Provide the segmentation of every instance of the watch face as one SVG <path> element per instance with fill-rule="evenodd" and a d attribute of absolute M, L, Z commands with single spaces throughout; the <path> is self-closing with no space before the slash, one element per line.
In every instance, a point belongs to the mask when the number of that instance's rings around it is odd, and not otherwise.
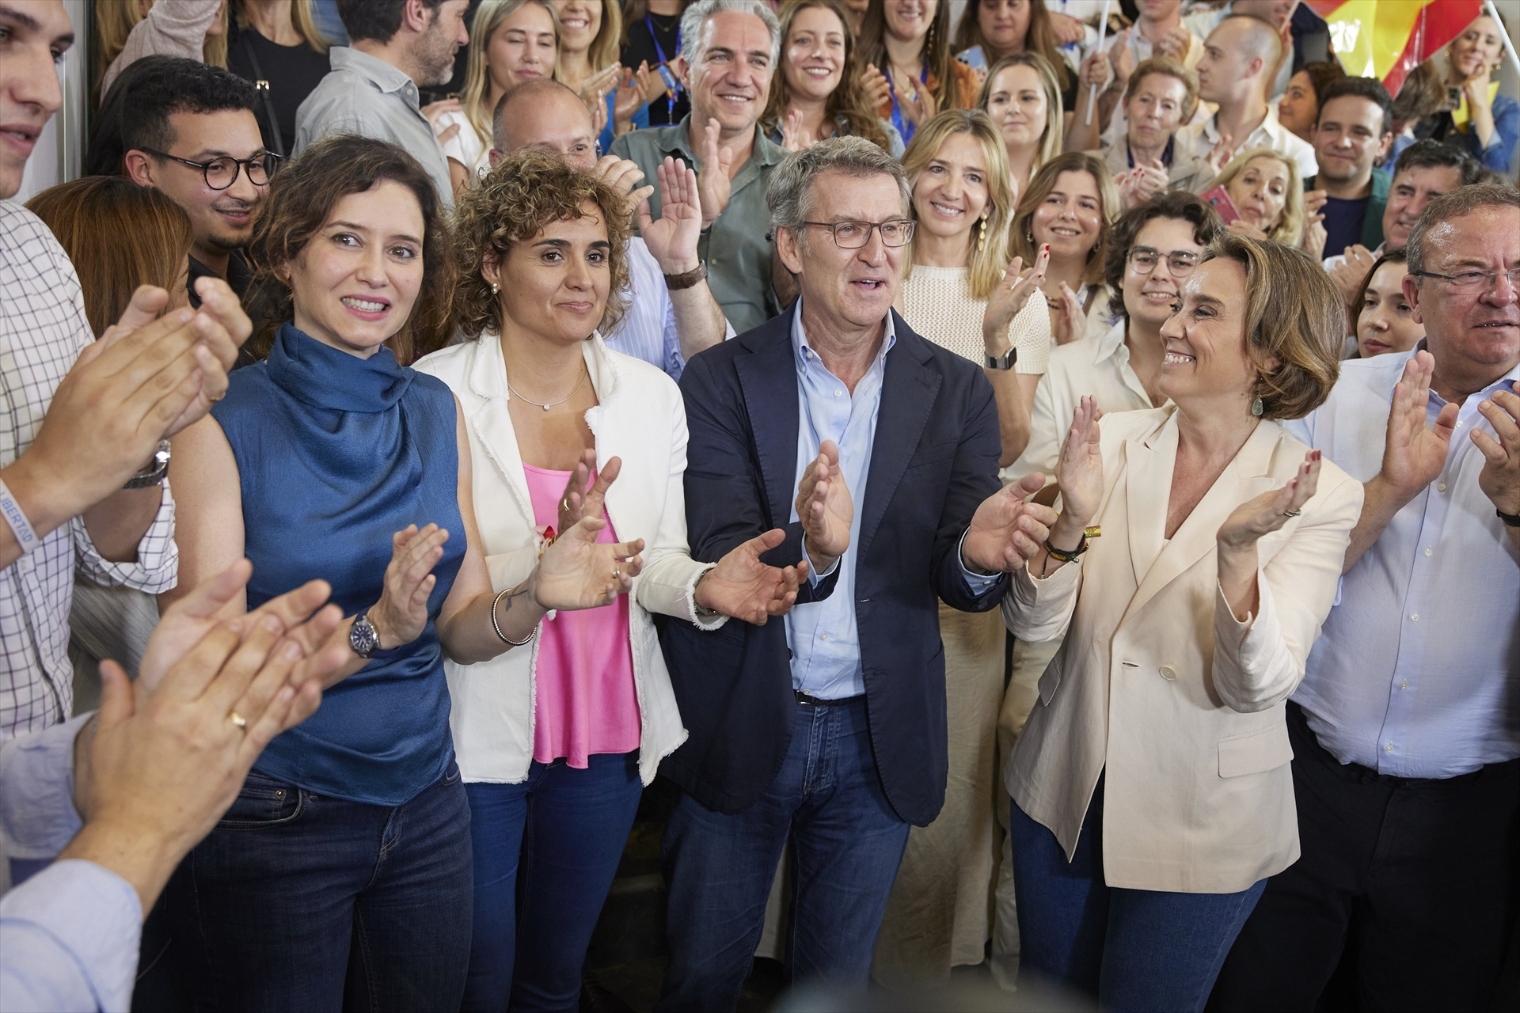
<path fill-rule="evenodd" d="M 362 615 L 356 619 L 351 627 L 349 637 L 351 647 L 358 656 L 368 658 L 378 646 L 378 635 L 374 628 L 368 621 L 366 616 Z"/>

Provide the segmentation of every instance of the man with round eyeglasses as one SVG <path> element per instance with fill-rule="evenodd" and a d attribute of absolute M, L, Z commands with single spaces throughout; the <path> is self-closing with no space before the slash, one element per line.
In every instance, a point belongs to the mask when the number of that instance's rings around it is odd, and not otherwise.
<path fill-rule="evenodd" d="M 246 298 L 253 274 L 241 251 L 252 233 L 253 222 L 267 194 L 269 181 L 280 160 L 265 150 L 254 110 L 255 93 L 250 83 L 224 70 L 177 58 L 135 84 L 122 127 L 124 173 L 140 185 L 160 189 L 184 209 L 192 222 L 193 240 L 187 275 L 192 304 L 197 304 L 194 286 L 199 277 L 211 275 L 225 280 L 241 300 Z"/>

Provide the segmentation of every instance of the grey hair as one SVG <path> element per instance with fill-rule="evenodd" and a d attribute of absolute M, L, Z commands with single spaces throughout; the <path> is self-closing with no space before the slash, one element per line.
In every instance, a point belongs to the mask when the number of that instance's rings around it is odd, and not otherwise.
<path fill-rule="evenodd" d="M 1425 270 L 1425 244 L 1430 233 L 1436 226 L 1486 208 L 1520 208 L 1520 190 L 1501 184 L 1478 183 L 1459 187 L 1432 200 L 1426 207 L 1411 232 L 1406 248 L 1409 273 L 1416 276 Z"/>
<path fill-rule="evenodd" d="M 766 26 L 771 40 L 771 62 L 773 69 L 778 64 L 781 41 L 780 36 L 780 23 L 772 9 L 762 0 L 698 0 L 686 9 L 681 18 L 680 27 L 681 46 L 679 54 L 689 69 L 695 67 L 699 57 L 699 48 L 703 39 L 703 27 L 706 21 L 715 14 L 727 12 L 751 14 L 759 18 Z"/>
<path fill-rule="evenodd" d="M 823 173 L 835 172 L 854 178 L 866 178 L 878 175 L 889 175 L 898 186 L 903 218 L 910 217 L 911 186 L 900 162 L 877 145 L 858 136 L 836 136 L 789 155 L 772 173 L 766 196 L 772 228 L 786 228 L 799 232 L 812 213 L 812 182 Z"/>

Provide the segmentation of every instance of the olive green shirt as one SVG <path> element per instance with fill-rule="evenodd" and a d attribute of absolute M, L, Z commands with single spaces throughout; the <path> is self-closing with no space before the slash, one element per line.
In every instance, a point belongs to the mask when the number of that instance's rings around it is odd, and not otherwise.
<path fill-rule="evenodd" d="M 771 172 L 788 155 L 784 149 L 764 137 L 757 128 L 751 156 L 732 179 L 730 203 L 699 242 L 699 255 L 707 264 L 709 286 L 735 332 L 744 333 L 780 313 L 781 308 L 771 288 L 773 242 L 769 237 L 770 219 L 765 197 Z M 690 116 L 676 124 L 637 130 L 615 138 L 610 153 L 634 161 L 645 174 L 644 185 L 653 185 L 657 179 L 656 170 L 666 156 L 680 158 L 700 173 L 701 165 L 689 142 Z M 652 216 L 658 218 L 660 211 L 658 190 L 650 199 Z"/>

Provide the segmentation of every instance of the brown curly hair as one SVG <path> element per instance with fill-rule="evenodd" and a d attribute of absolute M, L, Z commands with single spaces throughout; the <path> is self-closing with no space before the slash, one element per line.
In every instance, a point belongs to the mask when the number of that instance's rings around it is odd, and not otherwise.
<path fill-rule="evenodd" d="M 1205 261 L 1221 257 L 1239 263 L 1246 272 L 1246 336 L 1248 352 L 1262 369 L 1252 392 L 1263 404 L 1264 419 L 1299 419 L 1324 403 L 1338 377 L 1339 357 L 1346 325 L 1344 301 L 1317 259 L 1299 249 L 1271 241 L 1259 242 L 1221 229 L 1205 256 Z M 1268 372 L 1263 363 L 1274 356 L 1280 365 Z"/>
<path fill-rule="evenodd" d="M 402 365 L 447 343 L 450 332 L 450 309 L 455 279 L 453 252 L 443 207 L 431 178 L 412 156 L 395 145 L 369 138 L 338 134 L 319 140 L 282 168 L 271 180 L 265 206 L 257 220 L 247 250 L 255 271 L 255 286 L 265 311 L 246 350 L 258 359 L 266 358 L 280 326 L 293 318 L 292 290 L 277 272 L 297 259 L 307 244 L 324 226 L 342 197 L 370 190 L 382 180 L 397 182 L 412 192 L 419 204 L 424 222 L 423 253 L 424 274 L 416 302 L 403 328 L 385 342 Z"/>
<path fill-rule="evenodd" d="M 500 334 L 503 322 L 501 295 L 492 292 L 481 271 L 489 253 L 502 260 L 514 245 L 535 238 L 552 222 L 574 220 L 587 216 L 583 208 L 588 202 L 597 208 L 608 231 L 611 284 L 600 330 L 604 333 L 617 325 L 626 310 L 625 294 L 628 282 L 626 246 L 633 231 L 628 198 L 600 176 L 572 169 L 559 158 L 536 149 L 524 149 L 503 159 L 485 178 L 458 197 L 455 209 L 455 246 L 460 275 L 455 302 L 455 318 L 461 335 L 475 339 L 487 333 Z"/>

